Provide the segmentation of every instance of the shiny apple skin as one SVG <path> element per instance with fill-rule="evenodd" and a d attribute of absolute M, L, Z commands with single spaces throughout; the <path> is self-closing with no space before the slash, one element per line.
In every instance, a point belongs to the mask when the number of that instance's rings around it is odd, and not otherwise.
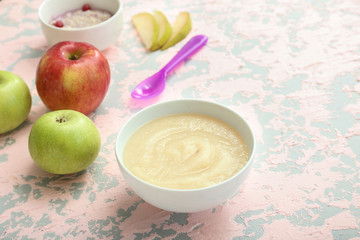
<path fill-rule="evenodd" d="M 97 48 L 90 44 L 82 42 L 64 41 L 54 45 L 47 50 L 42 57 L 39 62 L 36 73 L 36 87 L 39 95 L 44 104 L 52 111 L 56 110 L 67 109 L 78 111 L 86 115 L 92 112 L 99 107 L 106 95 L 110 84 L 111 74 L 109 64 L 105 56 Z"/>
<path fill-rule="evenodd" d="M 26 83 L 17 75 L 13 73 L 6 71 L 0 71 L 0 134 L 3 134 L 15 129 L 25 121 L 30 111 L 32 103 L 32 99 L 30 91 Z"/>
<path fill-rule="evenodd" d="M 101 136 L 95 124 L 85 115 L 79 112 L 72 110 L 57 110 L 42 115 L 33 125 L 28 138 L 28 147 L 30 155 L 36 164 L 45 171 L 54 174 L 70 174 L 79 172 L 87 168 L 90 164 L 94 162 L 98 155 L 101 145 Z"/>

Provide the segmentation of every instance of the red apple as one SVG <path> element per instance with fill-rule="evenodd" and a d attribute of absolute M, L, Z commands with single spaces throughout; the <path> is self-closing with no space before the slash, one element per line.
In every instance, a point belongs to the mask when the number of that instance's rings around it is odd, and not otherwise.
<path fill-rule="evenodd" d="M 110 70 L 108 62 L 106 58 L 97 48 L 90 44 L 82 42 L 64 41 L 54 45 L 45 52 L 38 65 L 36 75 L 36 85 L 38 93 L 41 99 L 50 110 L 56 110 L 69 109 L 78 111 L 86 115 L 95 110 L 102 102 L 107 92 L 110 81 Z"/>

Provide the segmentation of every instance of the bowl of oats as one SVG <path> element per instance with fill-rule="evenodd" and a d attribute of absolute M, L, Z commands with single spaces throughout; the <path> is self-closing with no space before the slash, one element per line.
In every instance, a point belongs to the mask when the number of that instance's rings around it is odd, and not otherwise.
<path fill-rule="evenodd" d="M 123 24 L 123 8 L 121 0 L 104 0 L 100 1 L 96 0 L 81 0 L 77 1 L 69 0 L 64 0 L 60 1 L 56 0 L 45 0 L 40 6 L 38 13 L 42 30 L 50 46 L 62 41 L 74 41 L 90 43 L 100 50 L 104 50 L 116 42 L 118 39 L 122 30 Z"/>

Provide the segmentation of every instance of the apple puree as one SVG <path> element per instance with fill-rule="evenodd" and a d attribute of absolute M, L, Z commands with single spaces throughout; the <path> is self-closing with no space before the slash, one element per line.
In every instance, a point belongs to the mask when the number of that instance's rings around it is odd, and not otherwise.
<path fill-rule="evenodd" d="M 247 163 L 249 156 L 247 145 L 242 138 L 232 127 L 221 121 L 208 116 L 196 114 L 176 114 L 163 117 L 150 122 L 146 124 L 136 131 L 130 138 L 125 147 L 123 155 L 123 161 L 126 167 L 135 175 L 145 181 L 158 186 L 175 189 L 193 189 L 205 187 L 219 183 L 231 177 L 243 167 Z"/>

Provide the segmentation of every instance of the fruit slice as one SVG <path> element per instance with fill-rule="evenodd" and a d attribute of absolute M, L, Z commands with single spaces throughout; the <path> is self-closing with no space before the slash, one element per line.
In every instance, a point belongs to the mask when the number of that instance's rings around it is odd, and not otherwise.
<path fill-rule="evenodd" d="M 166 17 L 162 12 L 158 11 L 154 11 L 154 16 L 159 26 L 159 31 L 158 38 L 156 44 L 150 49 L 153 51 L 154 51 L 160 48 L 167 42 L 170 37 L 172 33 L 172 29 L 171 25 L 168 21 Z"/>
<path fill-rule="evenodd" d="M 151 50 L 151 49 L 156 43 L 158 37 L 159 27 L 158 23 L 153 15 L 149 13 L 144 12 L 135 15 L 132 17 L 132 21 L 146 49 Z"/>
<path fill-rule="evenodd" d="M 164 50 L 172 46 L 173 46 L 185 38 L 191 30 L 192 26 L 190 14 L 187 12 L 180 12 L 176 19 L 174 24 L 172 28 L 173 30 L 172 34 L 170 38 L 165 44 L 162 48 L 162 50 Z"/>

